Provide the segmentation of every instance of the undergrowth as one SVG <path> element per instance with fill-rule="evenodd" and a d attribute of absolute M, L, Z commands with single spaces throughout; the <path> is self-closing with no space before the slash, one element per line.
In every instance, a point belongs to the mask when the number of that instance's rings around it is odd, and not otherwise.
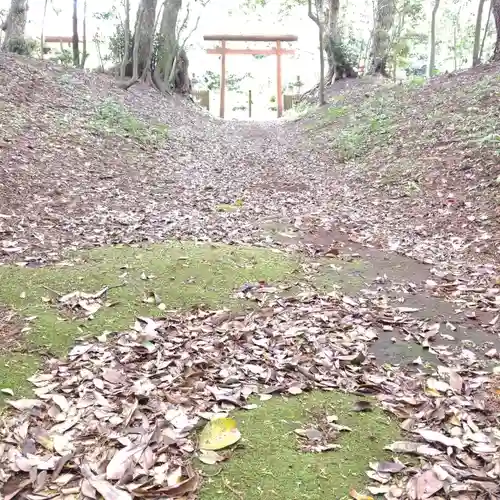
<path fill-rule="evenodd" d="M 334 137 L 332 146 L 337 150 L 340 161 L 347 161 L 363 155 L 370 149 L 387 142 L 390 138 L 394 129 L 393 109 L 394 101 L 394 96 L 377 95 L 364 101 L 362 106 L 355 110 L 346 106 L 330 108 L 328 114 L 331 120 L 342 118 L 344 125 Z"/>
<path fill-rule="evenodd" d="M 157 145 L 168 137 L 168 128 L 166 125 L 145 123 L 126 110 L 124 106 L 117 102 L 111 99 L 106 99 L 96 108 L 94 116 L 90 123 L 91 128 L 95 131 L 100 133 L 132 138 L 145 145 Z"/>
<path fill-rule="evenodd" d="M 468 145 L 476 144 L 487 149 L 494 154 L 500 155 L 500 137 L 498 133 L 498 108 L 491 104 L 498 101 L 499 94 L 499 75 L 484 75 L 484 77 L 472 81 L 468 84 L 458 86 L 453 80 L 440 82 L 439 92 L 434 88 L 435 84 L 421 77 L 412 78 L 402 85 L 382 86 L 354 101 L 340 95 L 334 97 L 328 108 L 324 109 L 308 129 L 312 134 L 324 129 L 329 136 L 331 147 L 336 153 L 339 161 L 344 162 L 365 156 L 370 152 L 376 152 L 386 146 L 412 144 L 419 149 L 458 141 Z"/>

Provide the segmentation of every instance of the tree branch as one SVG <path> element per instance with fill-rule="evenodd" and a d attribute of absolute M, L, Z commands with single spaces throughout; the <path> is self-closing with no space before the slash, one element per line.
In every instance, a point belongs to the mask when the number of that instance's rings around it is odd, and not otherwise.
<path fill-rule="evenodd" d="M 190 3 L 188 3 L 186 10 L 186 14 L 182 23 L 181 24 L 177 33 L 176 39 L 179 40 L 180 36 L 182 32 L 186 27 L 189 19 L 190 13 Z"/>
<path fill-rule="evenodd" d="M 314 15 L 314 14 L 312 10 L 312 0 L 308 0 L 308 15 L 311 20 L 313 20 L 319 27 L 319 19 L 317 15 Z"/>

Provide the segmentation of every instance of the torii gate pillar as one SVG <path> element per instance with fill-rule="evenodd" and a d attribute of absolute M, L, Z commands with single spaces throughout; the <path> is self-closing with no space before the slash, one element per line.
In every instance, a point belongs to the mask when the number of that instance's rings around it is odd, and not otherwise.
<path fill-rule="evenodd" d="M 298 37 L 294 35 L 205 35 L 203 40 L 210 41 L 217 41 L 221 44 L 214 49 L 208 49 L 206 53 L 213 54 L 217 54 L 221 56 L 220 95 L 220 118 L 224 118 L 225 106 L 226 66 L 226 55 L 231 54 L 264 55 L 276 55 L 277 87 L 277 115 L 279 119 L 282 116 L 283 112 L 282 78 L 281 55 L 295 53 L 290 49 L 283 49 L 281 45 L 284 42 L 293 42 L 298 40 Z M 269 49 L 235 49 L 227 48 L 227 41 L 254 42 L 274 42 L 276 47 Z"/>

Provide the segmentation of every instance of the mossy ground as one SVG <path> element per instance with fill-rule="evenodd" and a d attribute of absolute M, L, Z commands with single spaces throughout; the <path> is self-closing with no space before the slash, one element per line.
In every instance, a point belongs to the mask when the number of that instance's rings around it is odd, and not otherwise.
<path fill-rule="evenodd" d="M 78 337 L 125 329 L 133 324 L 135 315 L 156 316 L 163 314 L 157 307 L 143 302 L 144 292 L 151 291 L 157 293 L 168 309 L 186 309 L 203 304 L 209 307 L 247 307 L 251 305 L 234 299 L 234 293 L 243 283 L 264 280 L 270 283 L 292 282 L 299 268 L 296 260 L 268 250 L 234 247 L 173 243 L 139 248 L 124 246 L 103 248 L 79 254 L 68 260 L 69 266 L 54 266 L 35 269 L 12 266 L 0 266 L 0 303 L 26 317 L 36 317 L 29 324 L 31 329 L 22 335 L 22 342 L 9 342 L 8 349 L 0 343 L 0 388 L 12 388 L 18 396 L 29 392 L 29 385 L 24 380 L 39 367 L 41 360 L 40 353 L 49 353 L 56 356 L 63 356 Z M 95 292 L 106 286 L 112 286 L 125 282 L 125 286 L 109 290 L 109 300 L 117 303 L 112 307 L 100 309 L 92 320 L 79 320 L 61 316 L 53 304 L 46 302 L 51 289 L 63 294 L 75 291 Z M 18 352 L 11 352 L 17 346 Z"/>
<path fill-rule="evenodd" d="M 155 306 L 143 302 L 144 292 L 153 291 L 159 295 L 168 309 L 186 309 L 203 304 L 211 308 L 223 307 L 243 309 L 253 305 L 234 298 L 234 293 L 243 283 L 261 280 L 277 284 L 293 283 L 302 278 L 300 262 L 294 257 L 268 250 L 227 246 L 197 245 L 193 243 L 172 243 L 141 247 L 119 246 L 98 249 L 70 256 L 64 265 L 36 269 L 13 266 L 0 266 L 0 304 L 17 312 L 19 318 L 30 317 L 29 330 L 3 343 L 0 331 L 0 388 L 13 390 L 15 398 L 30 394 L 30 384 L 25 380 L 41 366 L 44 355 L 63 356 L 77 338 L 125 329 L 131 325 L 136 315 L 157 316 L 164 313 Z M 379 411 L 361 414 L 350 412 L 354 397 L 330 392 L 316 392 L 298 397 L 276 398 L 261 404 L 258 409 L 236 415 L 245 441 L 245 447 L 236 451 L 217 476 L 206 480 L 201 495 L 202 500 L 223 499 L 232 500 L 274 498 L 278 500 L 318 499 L 333 495 L 338 499 L 346 495 L 350 487 L 361 487 L 365 481 L 364 472 L 370 459 L 383 458 L 383 448 L 397 433 L 393 424 Z M 340 422 L 351 427 L 354 431 L 341 437 L 342 450 L 323 454 L 307 454 L 299 451 L 293 430 L 309 419 L 308 410 L 320 406 L 339 416 Z M 126 285 L 109 291 L 109 300 L 117 304 L 112 307 L 102 307 L 92 320 L 73 319 L 60 313 L 47 299 L 53 290 L 63 294 L 78 290 L 91 292 L 122 283 Z M 329 288 L 337 283 L 342 287 L 353 278 L 357 288 L 359 276 L 350 276 L 357 266 L 347 266 L 343 272 L 323 272 L 313 279 L 321 288 Z"/>
<path fill-rule="evenodd" d="M 358 398 L 343 393 L 314 391 L 310 393 L 288 398 L 277 397 L 265 402 L 260 402 L 259 408 L 248 411 L 240 411 L 233 415 L 236 419 L 243 438 L 243 446 L 236 449 L 230 460 L 214 466 L 203 466 L 204 481 L 200 496 L 201 500 L 261 500 L 265 499 L 286 500 L 318 500 L 328 498 L 340 499 L 347 498 L 351 487 L 360 492 L 369 479 L 365 474 L 370 462 L 391 458 L 382 448 L 399 438 L 398 425 L 379 410 L 371 412 L 354 412 L 351 407 Z M 335 414 L 340 424 L 350 427 L 353 432 L 343 432 L 337 441 L 342 447 L 338 450 L 321 453 L 303 453 L 298 446 L 298 439 L 294 430 L 315 421 L 310 417 L 319 407 L 329 415 Z"/>

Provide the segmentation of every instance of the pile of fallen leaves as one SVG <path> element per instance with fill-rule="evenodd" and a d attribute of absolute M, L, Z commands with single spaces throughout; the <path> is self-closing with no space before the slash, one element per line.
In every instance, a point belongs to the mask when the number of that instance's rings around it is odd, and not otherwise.
<path fill-rule="evenodd" d="M 65 360 L 52 360 L 43 372 L 31 378 L 36 398 L 9 401 L 14 413 L 8 413 L 1 431 L 0 458 L 0 481 L 5 500 L 22 497 L 32 500 L 102 496 L 106 500 L 141 498 L 190 498 L 200 486 L 200 476 L 191 464 L 195 455 L 212 464 L 219 460 L 209 432 L 196 437 L 195 431 L 239 408 L 252 410 L 256 403 L 247 401 L 252 396 L 264 399 L 280 394 L 295 395 L 312 389 L 339 390 L 376 396 L 382 408 L 399 418 L 405 436 L 401 441 L 386 444 L 399 457 L 393 462 L 372 463 L 367 473 L 374 483 L 367 489 L 373 494 L 383 493 L 387 499 L 459 498 L 464 499 L 494 498 L 500 494 L 500 431 L 498 427 L 498 406 L 491 405 L 495 395 L 494 376 L 472 357 L 445 357 L 445 363 L 430 373 L 413 366 L 411 372 L 391 365 L 377 366 L 369 352 L 369 346 L 383 330 L 384 317 L 396 317 L 410 329 L 419 323 L 374 301 L 332 294 L 303 293 L 293 297 L 259 297 L 260 308 L 243 316 L 229 316 L 227 312 L 204 310 L 157 319 L 139 318 L 130 330 L 76 345 Z M 310 451 L 329 451 L 334 433 L 340 431 L 333 418 L 322 425 L 333 424 L 331 436 Z M 240 439 L 236 427 L 226 421 L 222 428 L 230 434 L 228 445 Z M 357 411 L 368 411 L 371 405 L 360 400 Z M 301 433 L 312 440 L 320 436 L 305 429 Z M 407 454 L 418 457 L 408 463 Z"/>

